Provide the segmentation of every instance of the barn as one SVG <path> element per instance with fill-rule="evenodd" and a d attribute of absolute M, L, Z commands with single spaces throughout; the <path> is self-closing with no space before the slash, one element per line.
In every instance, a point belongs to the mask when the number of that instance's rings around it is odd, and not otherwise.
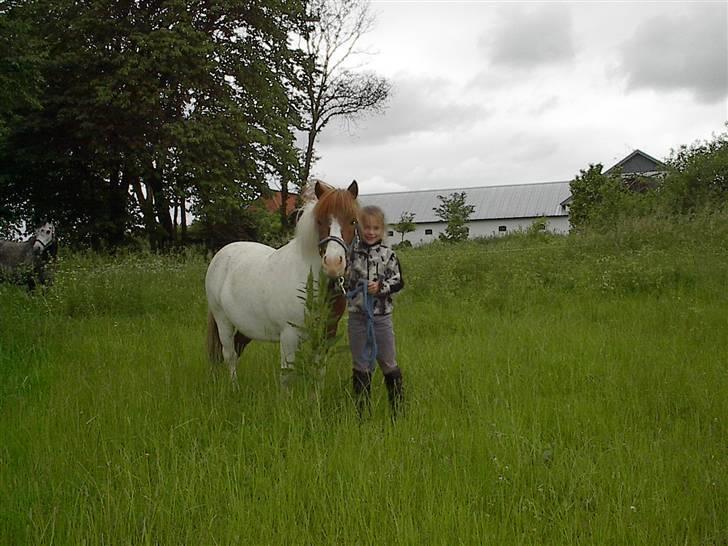
<path fill-rule="evenodd" d="M 526 229 L 536 220 L 542 218 L 546 219 L 546 229 L 554 233 L 564 234 L 569 232 L 568 206 L 570 201 L 570 181 L 555 182 L 413 191 L 359 195 L 360 205 L 376 205 L 382 209 L 388 222 L 388 235 L 396 242 L 400 241 L 402 235 L 394 232 L 394 226 L 405 212 L 414 213 L 415 231 L 406 234 L 404 238 L 416 246 L 437 240 L 439 234 L 445 231 L 446 223 L 436 216 L 434 210 L 441 202 L 437 195 L 447 196 L 455 192 L 466 192 L 466 203 L 475 207 L 468 223 L 470 237 L 496 237 Z M 610 173 L 620 168 L 623 177 L 648 176 L 665 171 L 666 165 L 637 149 L 605 172 Z"/>
<path fill-rule="evenodd" d="M 401 236 L 394 233 L 393 224 L 399 220 L 403 212 L 413 213 L 416 230 L 405 235 L 405 239 L 416 245 L 427 243 L 437 239 L 439 234 L 445 230 L 447 224 L 436 216 L 434 210 L 441 202 L 437 196 L 446 196 L 454 192 L 466 192 L 466 203 L 475 207 L 468 223 L 470 237 L 488 237 L 504 235 L 520 229 L 526 229 L 536 218 L 545 217 L 548 223 L 547 228 L 555 233 L 567 233 L 569 228 L 567 209 L 560 204 L 569 197 L 569 182 L 551 182 L 553 183 L 509 185 L 440 190 L 432 190 L 362 195 L 358 199 L 361 205 L 376 205 L 382 209 L 388 222 L 388 235 L 395 236 L 398 243 Z"/>

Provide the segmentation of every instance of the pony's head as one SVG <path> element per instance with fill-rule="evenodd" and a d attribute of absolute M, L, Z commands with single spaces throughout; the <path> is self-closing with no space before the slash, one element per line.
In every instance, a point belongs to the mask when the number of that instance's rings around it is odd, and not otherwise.
<path fill-rule="evenodd" d="M 35 252 L 41 253 L 47 249 L 53 242 L 55 238 L 55 230 L 53 224 L 49 222 L 46 222 L 36 229 L 33 238 L 33 248 Z"/>
<path fill-rule="evenodd" d="M 354 241 L 359 209 L 356 199 L 358 192 L 358 184 L 354 180 L 346 190 L 334 188 L 317 180 L 315 187 L 315 193 L 317 200 L 313 210 L 313 214 L 318 232 L 319 249 L 324 273 L 331 278 L 342 277 L 346 271 L 349 252 Z"/>

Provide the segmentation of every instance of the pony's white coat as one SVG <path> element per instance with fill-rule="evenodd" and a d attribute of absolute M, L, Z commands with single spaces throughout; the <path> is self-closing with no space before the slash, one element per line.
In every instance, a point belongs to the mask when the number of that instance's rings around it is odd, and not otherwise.
<path fill-rule="evenodd" d="M 238 242 L 227 245 L 216 254 L 209 265 L 205 281 L 209 310 L 216 321 L 224 359 L 230 370 L 231 377 L 235 380 L 237 355 L 235 351 L 234 338 L 236 331 L 252 340 L 280 341 L 280 367 L 291 368 L 299 340 L 299 331 L 294 325 L 303 323 L 305 307 L 301 295 L 310 272 L 316 277 L 322 266 L 322 257 L 319 253 L 318 231 L 314 214 L 315 201 L 305 205 L 296 229 L 296 237 L 278 250 L 255 242 Z M 341 258 L 346 268 L 346 255 L 340 244 L 328 243 L 324 255 L 332 264 Z M 341 228 L 335 220 L 331 219 L 330 235 L 341 236 Z"/>

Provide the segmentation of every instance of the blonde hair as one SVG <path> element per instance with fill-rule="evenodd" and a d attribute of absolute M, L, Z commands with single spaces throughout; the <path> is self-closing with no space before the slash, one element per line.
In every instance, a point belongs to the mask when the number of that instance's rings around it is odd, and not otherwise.
<path fill-rule="evenodd" d="M 362 231 L 365 218 L 371 218 L 380 221 L 382 226 L 382 241 L 385 241 L 387 237 L 387 225 L 384 213 L 380 207 L 372 205 L 368 205 L 360 208 L 359 215 L 359 227 Z"/>
<path fill-rule="evenodd" d="M 385 228 L 386 224 L 384 213 L 380 207 L 372 205 L 361 207 L 359 216 L 362 221 L 366 217 L 379 219 Z"/>

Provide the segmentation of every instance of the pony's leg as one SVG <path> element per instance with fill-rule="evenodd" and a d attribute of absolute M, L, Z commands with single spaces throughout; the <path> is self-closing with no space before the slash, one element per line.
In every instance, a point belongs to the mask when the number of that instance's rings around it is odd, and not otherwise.
<path fill-rule="evenodd" d="M 222 345 L 223 357 L 224 362 L 227 364 L 230 374 L 231 381 L 237 386 L 237 375 L 236 371 L 238 356 L 236 349 L 235 337 L 236 331 L 232 324 L 225 320 L 220 320 L 216 319 L 220 341 Z"/>
<path fill-rule="evenodd" d="M 280 382 L 284 390 L 288 390 L 291 386 L 294 376 L 293 372 L 294 368 L 295 353 L 298 347 L 300 334 L 297 328 L 290 326 L 283 329 L 280 335 L 280 345 L 281 369 Z"/>

